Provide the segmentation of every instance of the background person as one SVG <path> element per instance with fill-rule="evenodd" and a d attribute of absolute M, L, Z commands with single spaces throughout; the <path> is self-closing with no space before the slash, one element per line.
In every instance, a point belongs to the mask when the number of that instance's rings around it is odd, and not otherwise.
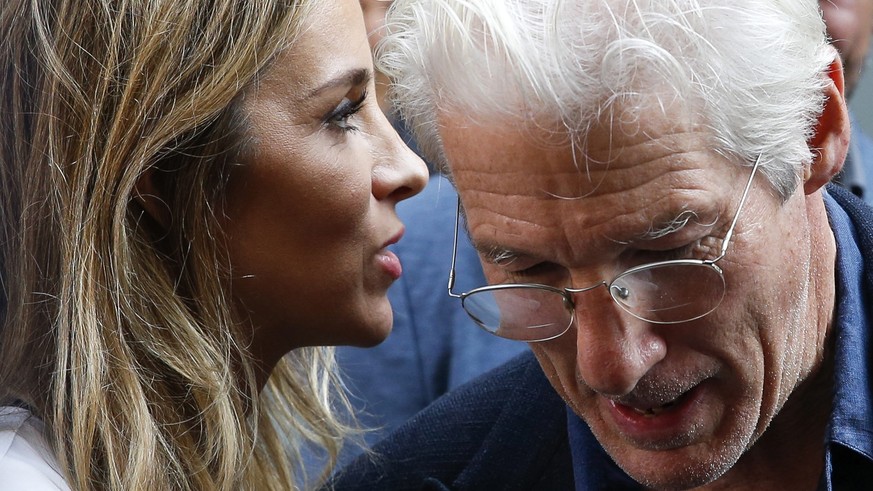
<path fill-rule="evenodd" d="M 851 98 L 864 70 L 873 31 L 873 0 L 820 0 L 819 2 L 831 41 L 840 53 L 843 62 L 845 77 L 845 90 L 847 98 Z M 873 203 L 873 142 L 852 116 L 852 136 L 848 154 L 843 169 L 835 178 L 835 182 L 842 185 L 869 203 Z"/>
<path fill-rule="evenodd" d="M 864 489 L 872 476 L 869 297 L 873 280 L 863 265 L 873 244 L 870 209 L 843 189 L 822 187 L 839 171 L 848 149 L 849 131 L 840 58 L 828 43 L 816 3 L 809 1 L 693 1 L 601 2 L 420 2 L 397 0 L 383 60 L 396 84 L 397 99 L 428 158 L 448 165 L 461 197 L 468 230 L 493 288 L 452 291 L 485 327 L 531 342 L 532 352 L 437 401 L 375 449 L 376 460 L 364 456 L 341 473 L 335 489 L 585 489 L 681 489 L 701 487 L 744 489 Z M 517 309 L 527 301 L 541 305 L 522 315 Z"/>
<path fill-rule="evenodd" d="M 397 202 L 421 190 L 427 175 L 423 164 L 399 139 L 374 100 L 373 71 L 359 4 L 354 0 L 276 2 L 270 1 L 149 2 L 8 0 L 0 8 L 0 114 L 0 276 L 3 285 L 0 336 L 0 482 L 5 489 L 291 489 L 299 470 L 295 448 L 309 439 L 334 455 L 345 430 L 335 416 L 332 395 L 337 383 L 329 344 L 373 345 L 388 335 L 392 317 L 385 290 L 400 275 L 400 263 L 385 247 L 401 238 L 404 228 L 393 210 Z"/>
<path fill-rule="evenodd" d="M 378 346 L 369 349 L 342 347 L 337 349 L 337 360 L 342 370 L 355 413 L 362 426 L 369 429 L 362 436 L 368 444 L 373 445 L 442 395 L 527 350 L 526 345 L 497 337 L 479 328 L 445 291 L 445 276 L 450 267 L 452 238 L 449 232 L 454 225 L 455 190 L 444 176 L 434 175 L 420 195 L 399 205 L 397 212 L 408 228 L 403 241 L 393 246 L 393 250 L 403 262 L 404 274 L 388 291 L 394 313 L 394 327 L 389 337 Z M 461 287 L 473 288 L 484 283 L 481 265 L 467 238 L 462 236 L 459 247 L 457 284 Z M 358 453 L 361 449 L 349 446 L 348 451 Z"/>
<path fill-rule="evenodd" d="M 359 0 L 362 9 L 369 42 L 372 51 L 375 52 L 378 44 L 385 35 L 385 16 L 393 0 Z M 376 70 L 375 76 L 376 98 L 380 106 L 391 122 L 395 129 L 407 145 L 418 154 L 415 140 L 402 118 L 401 119 L 385 96 L 390 82 L 383 72 Z M 436 168 L 427 163 L 430 174 L 436 173 Z"/>

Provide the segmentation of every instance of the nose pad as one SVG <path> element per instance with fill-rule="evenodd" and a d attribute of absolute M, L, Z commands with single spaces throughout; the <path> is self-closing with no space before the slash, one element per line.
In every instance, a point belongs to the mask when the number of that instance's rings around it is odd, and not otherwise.
<path fill-rule="evenodd" d="M 385 120 L 386 131 L 385 142 L 385 154 L 382 161 L 373 168 L 372 175 L 372 193 L 377 200 L 389 200 L 395 203 L 406 199 L 419 193 L 428 182 L 428 171 L 424 161 L 407 146 L 389 123 Z"/>
<path fill-rule="evenodd" d="M 622 396 L 632 391 L 640 379 L 666 355 L 666 344 L 653 330 L 653 326 L 626 313 L 611 297 L 605 284 L 604 287 L 585 292 L 574 294 L 577 368 L 578 376 L 590 389 L 607 396 Z"/>

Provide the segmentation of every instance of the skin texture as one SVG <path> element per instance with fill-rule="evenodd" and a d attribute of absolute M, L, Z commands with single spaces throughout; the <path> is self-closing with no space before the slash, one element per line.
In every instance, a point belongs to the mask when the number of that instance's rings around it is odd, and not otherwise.
<path fill-rule="evenodd" d="M 390 331 L 393 316 L 385 293 L 398 274 L 396 258 L 384 249 L 403 234 L 403 226 L 395 214 L 396 203 L 421 191 L 428 175 L 423 162 L 403 144 L 375 102 L 371 57 L 358 0 L 342 0 L 320 3 L 307 29 L 242 102 L 252 149 L 230 179 L 226 227 L 232 267 L 232 289 L 242 315 L 254 330 L 252 349 L 267 373 L 280 357 L 293 348 L 310 345 L 348 344 L 366 346 L 381 342 Z"/>
<path fill-rule="evenodd" d="M 827 27 L 828 32 L 833 44 L 837 48 L 841 55 L 845 69 L 846 87 L 846 93 L 850 96 L 861 75 L 873 32 L 873 0 L 820 0 L 819 2 Z"/>
<path fill-rule="evenodd" d="M 385 36 L 385 15 L 393 0 L 360 0 L 360 4 L 364 15 L 364 20 L 371 49 L 375 51 L 376 45 Z M 389 82 L 388 78 L 381 72 L 377 70 L 376 75 L 376 95 L 383 112 L 389 112 L 390 106 L 385 96 Z"/>
<path fill-rule="evenodd" d="M 587 422 L 602 445 L 631 476 L 650 487 L 669 489 L 696 487 L 801 489 L 813 487 L 821 471 L 821 443 L 829 409 L 829 373 L 825 345 L 834 303 L 834 243 L 819 189 L 841 166 L 848 141 L 848 125 L 838 60 L 826 107 L 812 144 L 821 150 L 817 161 L 803 172 L 804 183 L 783 204 L 761 175 L 756 176 L 726 256 L 720 263 L 728 286 L 724 301 L 716 311 L 700 320 L 668 326 L 646 323 L 628 315 L 612 302 L 605 288 L 576 295 L 576 322 L 562 338 L 530 345 L 556 391 Z M 605 119 L 586 136 L 587 146 L 574 155 L 559 131 L 547 132 L 548 125 L 506 121 L 473 124 L 460 113 L 442 112 L 440 120 L 444 148 L 466 212 L 469 233 L 480 253 L 489 283 L 538 283 L 564 287 L 587 287 L 637 264 L 675 258 L 677 248 L 686 257 L 714 257 L 733 217 L 751 169 L 714 152 L 713 140 L 703 125 L 688 118 L 693 108 L 667 106 L 663 114 L 654 100 L 637 107 L 617 107 L 618 117 Z M 681 418 L 652 430 L 629 429 L 621 414 L 660 406 L 683 396 Z M 697 218 L 676 232 L 655 240 L 639 238 L 690 209 Z M 510 252 L 509 260 L 488 261 L 497 252 Z"/>
<path fill-rule="evenodd" d="M 363 13 L 365 25 L 367 30 L 368 40 L 372 50 L 376 45 L 384 36 L 385 15 L 392 2 L 391 0 L 359 0 Z"/>

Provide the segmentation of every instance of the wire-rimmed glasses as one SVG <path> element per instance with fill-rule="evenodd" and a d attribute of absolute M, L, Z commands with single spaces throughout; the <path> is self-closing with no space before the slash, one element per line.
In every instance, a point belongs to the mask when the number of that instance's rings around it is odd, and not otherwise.
<path fill-rule="evenodd" d="M 674 324 L 692 321 L 708 315 L 719 306 L 725 294 L 726 285 L 722 270 L 717 264 L 725 255 L 736 224 L 746 200 L 761 158 L 757 157 L 730 226 L 726 233 L 718 256 L 713 259 L 679 259 L 642 264 L 621 272 L 610 281 L 605 280 L 584 288 L 560 288 L 534 283 L 492 285 L 473 289 L 464 293 L 454 293 L 455 273 L 461 203 L 458 199 L 454 236 L 452 260 L 447 290 L 451 297 L 459 298 L 467 314 L 481 327 L 491 333 L 504 338 L 528 342 L 546 341 L 561 336 L 573 325 L 576 310 L 573 295 L 606 286 L 613 301 L 632 316 L 647 322 L 658 324 Z"/>

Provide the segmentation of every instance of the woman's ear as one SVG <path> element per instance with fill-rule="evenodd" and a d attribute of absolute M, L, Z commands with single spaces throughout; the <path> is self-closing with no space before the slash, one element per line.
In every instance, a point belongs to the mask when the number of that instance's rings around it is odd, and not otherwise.
<path fill-rule="evenodd" d="M 848 151 L 850 139 L 850 124 L 845 96 L 843 70 L 841 59 L 834 49 L 834 59 L 830 65 L 827 74 L 830 81 L 825 90 L 826 99 L 824 107 L 817 124 L 815 133 L 808 143 L 814 155 L 812 163 L 804 168 L 803 178 L 805 194 L 811 194 L 826 184 L 841 170 Z"/>
<path fill-rule="evenodd" d="M 134 199 L 160 228 L 165 231 L 169 229 L 172 217 L 170 209 L 164 200 L 155 179 L 155 169 L 151 166 L 141 174 L 134 188 Z"/>

